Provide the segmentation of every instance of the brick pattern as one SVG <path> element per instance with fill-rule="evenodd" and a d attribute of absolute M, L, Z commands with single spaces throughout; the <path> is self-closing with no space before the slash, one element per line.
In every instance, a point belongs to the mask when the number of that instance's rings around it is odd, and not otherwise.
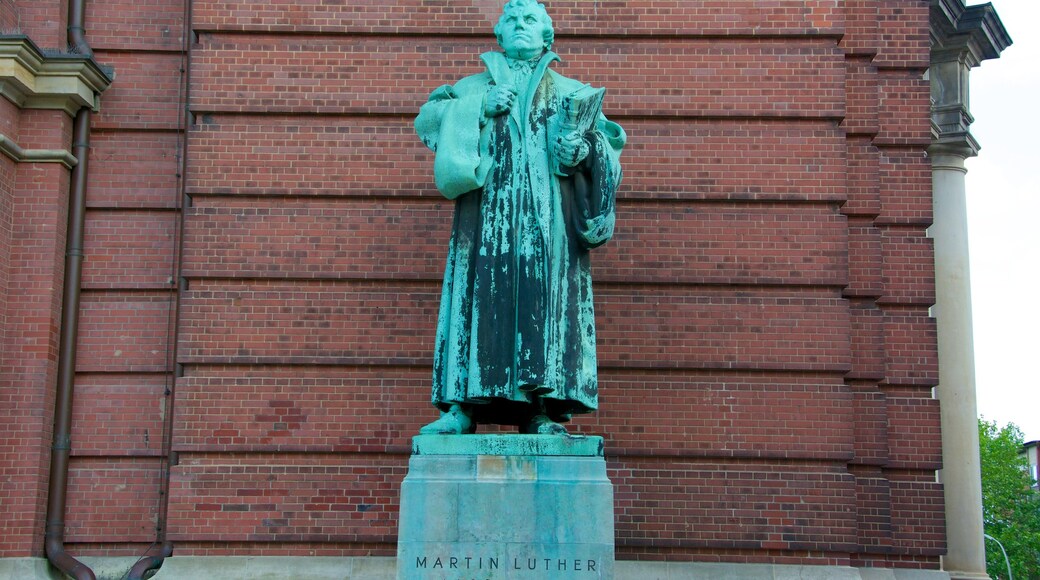
<path fill-rule="evenodd" d="M 169 288 L 171 284 L 170 278 L 174 273 L 170 258 L 173 253 L 178 222 L 174 213 L 163 211 L 149 211 L 131 212 L 101 209 L 89 212 L 84 243 L 84 252 L 91 258 L 84 264 L 83 287 L 90 290 L 111 289 L 135 289 L 139 290 Z"/>
<path fill-rule="evenodd" d="M 0 422 L 5 426 L 0 435 L 0 527 L 6 531 L 0 542 L 0 557 L 15 557 L 38 553 L 43 546 L 42 529 L 46 497 L 46 481 L 44 476 L 49 466 L 54 398 L 53 389 L 56 379 L 57 339 L 55 331 L 59 323 L 61 282 L 63 278 L 68 172 L 58 164 L 38 165 L 19 164 L 14 170 L 12 188 L 3 192 L 7 201 L 2 207 L 11 213 L 4 217 L 10 228 L 6 257 L 6 300 L 0 357 Z M 31 121 L 24 117 L 20 120 L 27 133 L 54 133 L 34 126 L 38 121 L 56 125 L 61 133 L 61 117 L 49 118 L 45 115 L 33 115 Z"/>
<path fill-rule="evenodd" d="M 935 556 L 945 552 L 945 516 L 942 486 L 926 473 L 904 472 L 889 472 L 892 500 L 892 513 L 893 539 L 903 549 L 896 552 L 912 556 Z"/>
<path fill-rule="evenodd" d="M 845 0 L 845 33 L 841 40 L 840 45 L 849 57 L 868 55 L 872 57 L 880 50 L 878 33 L 879 25 L 879 0 Z"/>
<path fill-rule="evenodd" d="M 939 405 L 936 400 L 926 396 L 919 389 L 903 387 L 892 387 L 883 389 L 888 407 L 887 415 L 890 427 L 889 440 L 889 461 L 887 466 L 896 469 L 914 469 L 927 472 L 941 467 L 942 456 L 940 443 L 941 437 L 938 426 Z"/>
<path fill-rule="evenodd" d="M 81 304 L 80 327 L 78 344 L 77 371 L 118 373 L 133 372 L 162 372 L 167 368 L 170 345 L 168 341 L 171 299 L 167 293 L 141 293 L 122 291 L 84 293 Z"/>
<path fill-rule="evenodd" d="M 13 211 L 15 171 L 15 163 L 5 156 L 0 161 L 0 345 L 5 342 L 5 336 L 10 270 L 10 259 L 13 229 Z"/>
<path fill-rule="evenodd" d="M 95 50 L 97 60 L 115 68 L 118 72 L 118 79 L 104 94 L 104 106 L 93 122 L 93 126 L 100 130 L 132 130 L 175 131 L 179 129 L 179 102 L 181 78 L 182 55 L 176 53 L 133 51 L 113 51 Z"/>
<path fill-rule="evenodd" d="M 854 545 L 855 524 L 852 506 L 855 480 L 843 467 L 823 468 L 791 462 L 781 466 L 764 462 L 736 461 L 721 463 L 691 460 L 676 462 L 659 459 L 630 459 L 609 473 L 614 486 L 618 528 L 617 542 L 621 551 L 630 545 L 639 546 L 652 537 L 654 546 L 682 548 L 688 545 L 725 550 L 815 551 L 825 553 L 851 552 Z M 800 523 L 793 526 L 788 523 L 793 520 Z"/>
<path fill-rule="evenodd" d="M 877 226 L 899 225 L 915 225 L 927 227 L 932 221 L 931 196 L 931 168 L 924 148 L 884 147 L 880 149 L 878 163 L 880 210 L 874 222 Z"/>
<path fill-rule="evenodd" d="M 892 146 L 897 145 L 917 145 L 916 154 L 921 151 L 920 145 L 926 147 L 931 143 L 930 124 L 930 84 L 923 74 L 927 67 L 906 69 L 889 69 L 878 73 L 879 108 L 878 117 L 879 131 L 874 140 L 875 144 Z"/>
<path fill-rule="evenodd" d="M 20 119 L 20 110 L 14 103 L 6 99 L 0 100 L 0 132 L 13 139 L 17 139 Z M 12 174 L 8 178 L 8 184 L 13 177 L 13 165 L 8 171 Z M 11 159 L 7 159 L 6 163 L 12 163 Z"/>
<path fill-rule="evenodd" d="M 158 395 L 171 383 L 170 377 L 159 374 L 114 374 L 91 373 L 80 375 L 76 381 L 73 414 L 73 438 L 77 455 L 86 456 L 127 457 L 153 457 L 162 453 L 164 404 Z"/>
<path fill-rule="evenodd" d="M 159 507 L 161 474 L 158 461 L 132 457 L 81 457 L 74 458 L 70 464 L 68 490 L 68 513 L 77 515 L 67 519 L 66 534 L 67 542 L 72 545 L 78 542 L 96 543 L 102 537 L 108 544 L 149 544 L 155 537 L 156 514 Z"/>
<path fill-rule="evenodd" d="M 745 0 L 724 5 L 679 3 L 668 1 L 631 2 L 597 2 L 591 9 L 585 0 L 551 0 L 547 4 L 558 34 L 592 36 L 605 35 L 692 36 L 767 35 L 840 34 L 847 14 L 841 8 L 843 0 Z M 438 34 L 490 36 L 490 28 L 501 13 L 501 3 L 496 0 L 473 0 L 458 3 L 415 0 L 395 0 L 389 3 L 365 1 L 348 4 L 327 3 L 320 0 L 305 0 L 289 5 L 258 5 L 247 0 L 200 0 L 193 5 L 194 25 L 201 30 L 298 33 L 419 35 Z"/>
<path fill-rule="evenodd" d="M 238 199 L 232 201 L 202 197 L 188 212 L 184 272 L 193 278 L 410 279 L 440 281 L 444 265 L 444 251 L 450 232 L 452 208 L 436 199 L 373 200 L 369 197 L 332 202 L 325 200 Z M 667 202 L 641 203 L 621 201 L 616 209 L 625 226 L 596 258 L 598 282 L 705 283 L 796 285 L 845 285 L 848 271 L 845 219 L 827 205 L 769 204 L 704 203 L 695 208 Z M 164 232 L 144 216 L 124 228 L 142 228 L 158 235 Z M 149 235 L 138 241 L 159 253 L 162 242 Z M 98 284 L 108 271 L 99 269 Z M 139 237 L 130 237 L 122 245 L 131 243 Z"/>
<path fill-rule="evenodd" d="M 24 545 L 26 532 L 30 530 L 33 520 L 24 502 L 31 501 L 32 493 L 27 487 L 33 484 L 32 472 L 36 465 L 32 456 L 19 451 L 23 446 L 36 444 L 38 454 L 40 445 L 31 437 L 32 423 L 17 420 L 14 410 L 26 402 L 29 397 L 15 390 L 17 386 L 7 377 L 8 363 L 4 354 L 0 353 L 0 399 L 0 415 L 6 426 L 0 438 L 0 473 L 4 476 L 0 485 L 0 498 L 1 513 L 7 514 L 2 521 L 4 527 Z M 17 241 L 14 237 L 14 220 L 16 167 L 15 163 L 5 156 L 0 156 L 0 344 L 5 350 L 9 343 L 9 320 L 8 304 L 15 301 L 10 296 L 12 266 L 11 261 L 12 251 Z M 8 128 L 16 119 L 11 108 L 0 108 L 4 114 L 2 118 Z M 11 553 L 14 542 L 0 544 L 0 553 Z"/>
<path fill-rule="evenodd" d="M 661 290 L 648 287 L 606 288 L 597 294 L 600 365 L 618 365 L 630 368 L 667 368 L 770 369 L 845 372 L 849 365 L 849 320 L 842 300 L 828 291 L 793 293 L 773 290 L 733 292 L 729 290 L 680 288 Z"/>
<path fill-rule="evenodd" d="M 14 19 L 21 34 L 29 36 L 40 48 L 55 49 L 62 49 L 66 48 L 67 4 L 62 0 L 12 0 L 6 3 L 5 10 L 14 9 L 14 14 L 8 17 Z"/>
<path fill-rule="evenodd" d="M 439 284 L 372 284 L 361 282 L 202 281 L 195 282 L 184 295 L 179 361 L 187 363 L 237 364 L 292 362 L 299 364 L 432 364 L 433 337 L 440 291 Z M 794 295 L 777 291 L 746 292 L 739 297 L 728 291 L 678 288 L 666 291 L 643 286 L 641 293 L 627 286 L 602 288 L 598 293 L 600 365 L 642 368 L 723 368 L 845 371 L 849 365 L 849 321 L 841 300 L 830 293 Z M 84 339 L 84 345 L 113 348 L 99 322 L 96 340 Z M 111 329 L 118 328 L 123 319 L 119 313 L 105 318 Z M 121 343 L 130 350 L 136 341 Z"/>
<path fill-rule="evenodd" d="M 88 40 L 94 50 L 153 51 L 180 52 L 184 45 L 184 7 L 181 2 L 165 0 L 107 0 L 103 2 L 88 2 L 84 5 Z"/>
<path fill-rule="evenodd" d="M 189 159 L 188 191 L 193 195 L 267 195 L 294 198 L 304 196 L 427 196 L 441 200 L 428 177 L 433 156 L 415 137 L 411 118 L 229 115 L 203 113 L 192 132 Z M 845 150 L 841 132 L 831 123 L 819 121 L 805 122 L 698 120 L 678 123 L 657 119 L 624 121 L 630 144 L 623 153 L 625 178 L 619 196 L 626 199 L 845 201 Z"/>
<path fill-rule="evenodd" d="M 839 378 L 820 374 L 719 372 L 682 370 L 658 371 L 650 375 L 641 371 L 619 369 L 606 371 L 601 376 L 602 397 L 600 410 L 582 430 L 604 433 L 610 449 L 620 456 L 666 456 L 677 462 L 685 458 L 751 458 L 776 461 L 799 459 L 840 462 L 848 460 L 852 453 L 853 420 L 849 393 Z"/>
<path fill-rule="evenodd" d="M 924 70 L 928 68 L 930 43 L 928 32 L 929 0 L 875 0 L 874 5 L 877 12 L 877 21 L 878 46 L 876 62 L 883 67 Z"/>
<path fill-rule="evenodd" d="M 427 400 L 434 325 L 451 208 L 431 186 L 432 155 L 413 137 L 412 116 L 433 88 L 479 68 L 478 53 L 495 48 L 490 28 L 500 9 L 498 0 L 260 3 L 243 0 L 194 0 L 188 24 L 183 0 L 88 2 L 88 34 L 100 60 L 118 71 L 94 124 L 68 530 L 74 554 L 139 554 L 165 523 L 180 555 L 393 555 L 399 487 L 412 433 L 435 415 Z M 576 431 L 606 434 L 610 474 L 616 486 L 618 557 L 781 564 L 875 565 L 936 569 L 944 546 L 938 408 L 930 393 L 937 380 L 932 259 L 928 108 L 928 3 L 923 0 L 735 0 L 710 3 L 548 0 L 557 28 L 562 73 L 608 88 L 607 113 L 628 131 L 616 238 L 595 255 L 602 410 L 574 421 Z M 0 486 L 1 556 L 39 554 L 62 256 L 67 171 L 57 166 L 24 168 L 0 161 L 0 292 L 3 437 Z M 70 123 L 53 112 L 19 111 L 0 102 L 0 127 L 26 147 L 66 147 Z M 24 28 L 41 46 L 59 45 L 64 16 L 57 0 L 16 1 Z M 162 497 L 168 445 L 179 454 Z"/>
<path fill-rule="evenodd" d="M 192 107 L 199 111 L 318 113 L 371 113 L 412 115 L 436 86 L 455 82 L 460 74 L 480 72 L 479 54 L 495 47 L 485 40 L 395 39 L 361 36 L 342 39 L 204 34 L 192 59 Z M 610 104 L 605 106 L 605 114 L 621 112 L 627 115 L 776 116 L 841 116 L 844 99 L 843 57 L 831 39 L 748 43 L 735 40 L 642 41 L 622 40 L 561 40 L 555 47 L 565 58 L 558 71 L 597 86 L 610 86 Z M 812 90 L 808 90 L 807 77 L 812 77 Z"/>
<path fill-rule="evenodd" d="M 400 484 L 407 472 L 407 457 L 403 455 L 354 456 L 349 458 L 246 454 L 229 458 L 208 459 L 202 456 L 185 460 L 177 468 L 171 481 L 170 536 L 173 541 L 197 542 L 331 542 L 389 544 L 394 541 Z"/>
<path fill-rule="evenodd" d="M 853 428 L 849 394 L 840 380 L 816 375 L 766 374 L 750 377 L 728 377 L 705 371 L 661 371 L 648 378 L 641 370 L 605 369 L 601 375 L 602 407 L 599 413 L 578 419 L 582 431 L 604 433 L 612 450 L 621 455 L 650 455 L 848 460 L 853 450 L 850 437 Z M 410 449 L 410 438 L 429 417 L 427 404 L 429 369 L 417 366 L 388 375 L 383 369 L 360 366 L 326 366 L 306 368 L 269 365 L 208 365 L 195 367 L 178 385 L 179 420 L 174 443 L 180 451 L 358 453 L 396 453 Z M 639 420 L 652 412 L 657 419 L 651 423 Z"/>
<path fill-rule="evenodd" d="M 853 565 L 916 568 L 936 568 L 935 556 L 944 550 L 941 487 L 935 483 L 934 471 L 941 465 L 938 404 L 930 392 L 937 382 L 935 330 L 927 309 L 934 301 L 934 269 L 931 242 L 924 233 L 931 221 L 931 172 L 924 150 L 930 140 L 928 83 L 922 76 L 928 65 L 927 1 L 848 0 L 846 37 L 840 42 L 846 54 L 848 99 L 846 120 L 849 158 L 848 187 L 849 202 L 842 209 L 849 219 L 851 284 L 844 291 L 851 300 L 854 360 L 847 381 L 854 394 L 855 458 L 848 470 L 856 476 L 857 541 L 861 547 L 851 559 Z M 912 504 L 920 508 L 920 514 L 910 518 L 908 508 Z"/>
<path fill-rule="evenodd" d="M 177 176 L 180 170 L 179 135 L 175 132 L 144 131 L 131 129 L 121 131 L 95 128 L 92 132 L 91 165 L 91 190 L 86 203 L 92 209 L 126 210 L 151 209 L 176 209 L 179 202 L 179 181 Z M 93 228 L 88 228 L 87 235 L 94 236 Z M 92 267 L 89 260 L 86 267 Z"/>
<path fill-rule="evenodd" d="M 41 466 L 33 460 L 33 455 L 24 456 L 17 450 L 23 445 L 36 443 L 28 436 L 33 426 L 31 422 L 18 423 L 13 409 L 28 398 L 22 393 L 16 393 L 14 383 L 8 375 L 8 362 L 4 353 L 10 341 L 8 328 L 9 304 L 15 300 L 9 296 L 13 281 L 12 254 L 16 245 L 14 215 L 16 204 L 17 164 L 5 155 L 0 155 L 0 348 L 4 349 L 0 354 L 0 416 L 8 426 L 0 437 L 0 482 L 0 507 L 4 507 L 2 524 L 12 538 L 0 544 L 0 554 L 15 554 L 21 546 L 31 547 L 29 536 L 33 524 L 32 501 L 33 469 Z M 0 132 L 12 139 L 18 138 L 19 109 L 5 99 L 0 99 Z M 3 17 L 4 26 L 14 27 L 16 14 L 12 11 Z M 37 442 L 37 453 L 40 446 Z"/>
<path fill-rule="evenodd" d="M 417 367 L 397 369 L 391 376 L 384 369 L 361 366 L 327 366 L 303 368 L 282 365 L 190 366 L 178 385 L 179 416 L 173 444 L 184 453 L 205 451 L 238 452 L 401 453 L 410 450 L 410 438 L 428 417 L 428 369 Z"/>

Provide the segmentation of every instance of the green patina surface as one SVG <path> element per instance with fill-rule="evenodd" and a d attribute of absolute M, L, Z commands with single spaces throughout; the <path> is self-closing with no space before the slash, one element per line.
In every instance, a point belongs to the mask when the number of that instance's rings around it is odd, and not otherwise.
<path fill-rule="evenodd" d="M 511 2 L 495 30 L 504 53 L 491 52 L 480 56 L 486 70 L 435 90 L 416 118 L 415 127 L 422 141 L 435 152 L 434 177 L 438 189 L 456 204 L 443 285 L 435 346 L 432 402 L 443 411 L 460 408 L 477 423 L 522 424 L 538 414 L 563 423 L 573 414 L 593 412 L 598 406 L 595 325 L 589 250 L 609 241 L 614 229 L 615 192 L 621 180 L 619 156 L 627 138 L 621 127 L 595 112 L 587 131 L 566 133 L 568 107 L 587 86 L 557 73 L 549 67 L 560 58 L 548 49 L 552 38 L 551 21 L 536 2 Z"/>
<path fill-rule="evenodd" d="M 412 455 L 480 455 L 503 456 L 562 456 L 585 457 L 603 457 L 603 438 L 596 436 L 520 435 L 504 434 L 488 435 L 447 436 L 441 435 L 420 435 L 412 438 Z"/>

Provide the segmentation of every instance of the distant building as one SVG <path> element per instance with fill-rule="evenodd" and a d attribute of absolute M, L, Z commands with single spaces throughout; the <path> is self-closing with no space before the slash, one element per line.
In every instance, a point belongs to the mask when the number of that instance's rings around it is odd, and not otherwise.
<path fill-rule="evenodd" d="M 1022 449 L 1022 454 L 1026 456 L 1029 466 L 1029 472 L 1030 476 L 1033 480 L 1033 489 L 1040 487 L 1036 481 L 1040 480 L 1040 470 L 1037 469 L 1040 464 L 1040 441 L 1035 440 L 1024 443 Z"/>

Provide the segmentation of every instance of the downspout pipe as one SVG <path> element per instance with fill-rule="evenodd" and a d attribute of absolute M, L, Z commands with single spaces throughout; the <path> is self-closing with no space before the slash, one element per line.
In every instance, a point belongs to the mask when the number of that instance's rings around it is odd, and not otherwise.
<path fill-rule="evenodd" d="M 91 110 L 84 108 L 79 111 L 74 121 L 73 140 L 73 154 L 79 161 L 72 171 L 70 188 L 69 217 L 62 312 L 59 342 L 58 374 L 56 396 L 45 536 L 45 549 L 49 561 L 59 569 L 77 580 L 95 580 L 94 572 L 67 553 L 64 544 L 68 473 L 70 453 L 74 381 L 80 305 L 85 217 L 85 202 L 89 129 Z"/>
<path fill-rule="evenodd" d="M 68 11 L 68 17 L 67 38 L 69 50 L 74 53 L 88 56 L 93 56 L 93 52 L 86 39 L 84 24 L 85 22 L 85 4 L 86 0 L 70 0 Z"/>
<path fill-rule="evenodd" d="M 51 564 L 75 580 L 96 580 L 96 576 L 90 568 L 66 552 L 65 545 L 65 518 L 70 451 L 75 368 L 80 306 L 89 150 L 91 108 L 85 107 L 79 110 L 74 120 L 72 151 L 78 162 L 72 171 L 70 180 L 69 207 L 62 310 L 60 327 L 56 394 L 45 534 L 45 552 Z M 85 0 L 70 0 L 68 15 L 68 37 L 70 49 L 77 53 L 92 56 L 92 51 L 86 41 L 84 27 Z"/>
<path fill-rule="evenodd" d="M 142 580 L 148 571 L 155 570 L 161 567 L 164 562 L 165 558 L 172 556 L 173 552 L 173 545 L 169 540 L 160 545 L 157 551 L 138 560 L 126 576 L 127 580 Z"/>

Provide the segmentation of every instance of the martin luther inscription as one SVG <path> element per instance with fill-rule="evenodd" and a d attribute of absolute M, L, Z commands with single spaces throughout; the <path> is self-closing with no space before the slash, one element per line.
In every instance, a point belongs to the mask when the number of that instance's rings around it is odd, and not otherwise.
<path fill-rule="evenodd" d="M 597 573 L 599 564 L 596 559 L 562 558 L 516 557 L 512 558 L 487 557 L 430 556 L 415 556 L 415 568 L 423 570 L 435 570 L 486 571 L 506 570 L 535 572 L 539 571 L 554 572 L 588 572 Z M 505 559 L 506 568 L 500 567 Z"/>

